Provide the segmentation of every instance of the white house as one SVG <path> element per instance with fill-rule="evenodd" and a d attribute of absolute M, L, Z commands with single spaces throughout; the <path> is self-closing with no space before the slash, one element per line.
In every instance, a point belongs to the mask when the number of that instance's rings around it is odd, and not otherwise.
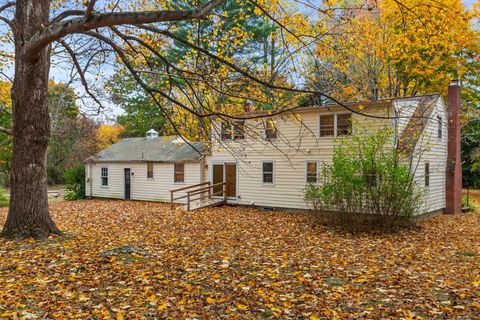
<path fill-rule="evenodd" d="M 392 138 L 392 147 L 401 149 L 410 155 L 418 185 L 425 189 L 425 213 L 443 211 L 458 212 L 461 194 L 461 169 L 459 161 L 460 127 L 458 121 L 459 105 L 459 87 L 455 84 L 449 87 L 449 110 L 439 94 L 419 96 L 392 100 L 347 104 L 348 110 L 344 106 L 334 105 L 305 107 L 275 116 L 234 121 L 217 121 L 212 127 L 211 148 L 207 151 L 201 142 L 190 143 L 174 137 L 166 138 L 157 136 L 156 132 L 150 130 L 145 138 L 130 138 L 124 139 L 88 159 L 86 163 L 86 194 L 90 197 L 100 197 L 141 200 L 187 202 L 186 192 L 190 192 L 189 198 L 193 200 L 209 193 L 212 199 L 218 198 L 232 204 L 284 209 L 309 209 L 304 200 L 304 188 L 308 183 L 317 182 L 320 163 L 331 161 L 335 144 L 342 137 L 348 137 L 349 133 L 367 127 L 393 127 L 396 133 Z M 367 115 L 358 115 L 356 111 Z"/>

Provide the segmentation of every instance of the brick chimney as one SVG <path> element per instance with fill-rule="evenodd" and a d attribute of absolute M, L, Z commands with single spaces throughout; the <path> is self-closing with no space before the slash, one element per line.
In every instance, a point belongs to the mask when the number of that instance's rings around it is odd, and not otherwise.
<path fill-rule="evenodd" d="M 450 214 L 456 214 L 461 213 L 462 205 L 462 178 L 461 155 L 461 135 L 460 112 L 461 107 L 460 96 L 460 85 L 459 81 L 452 81 L 448 88 L 448 145 L 447 158 L 446 181 L 446 208 L 445 213 Z"/>

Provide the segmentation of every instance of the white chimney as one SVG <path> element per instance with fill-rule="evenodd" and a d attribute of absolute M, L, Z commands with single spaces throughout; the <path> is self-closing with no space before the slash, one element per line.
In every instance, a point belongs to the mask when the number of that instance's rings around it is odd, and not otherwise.
<path fill-rule="evenodd" d="M 150 139 L 157 138 L 158 136 L 158 131 L 157 133 L 154 129 L 150 129 L 150 130 L 146 132 L 146 139 Z"/>

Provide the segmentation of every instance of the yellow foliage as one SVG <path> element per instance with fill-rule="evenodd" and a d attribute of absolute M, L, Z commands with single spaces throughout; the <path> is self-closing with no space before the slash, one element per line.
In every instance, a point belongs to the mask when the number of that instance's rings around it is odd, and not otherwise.
<path fill-rule="evenodd" d="M 112 144 L 120 140 L 121 134 L 122 133 L 124 129 L 123 127 L 119 125 L 115 125 L 101 124 L 97 130 L 97 133 L 98 147 L 100 150 L 106 148 Z"/>

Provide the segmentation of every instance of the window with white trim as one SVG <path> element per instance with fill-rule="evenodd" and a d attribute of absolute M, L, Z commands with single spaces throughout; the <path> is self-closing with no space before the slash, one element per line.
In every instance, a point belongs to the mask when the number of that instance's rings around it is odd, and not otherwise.
<path fill-rule="evenodd" d="M 101 185 L 104 186 L 108 186 L 108 168 L 106 167 L 102 167 L 101 170 Z"/>
<path fill-rule="evenodd" d="M 147 162 L 147 178 L 149 179 L 153 179 L 153 163 L 149 162 L 148 164 Z"/>
<path fill-rule="evenodd" d="M 336 114 L 337 121 L 336 126 L 336 134 L 337 136 L 344 135 L 350 135 L 352 132 L 352 114 L 348 113 L 349 114 Z"/>
<path fill-rule="evenodd" d="M 227 121 L 222 121 L 221 124 L 221 139 L 224 140 L 228 140 L 232 139 L 232 129 L 231 124 Z"/>
<path fill-rule="evenodd" d="M 425 163 L 424 175 L 425 187 L 429 187 L 430 185 L 430 166 L 429 162 L 425 162 Z"/>
<path fill-rule="evenodd" d="M 243 120 L 236 120 L 231 122 L 225 121 L 224 120 L 221 124 L 221 139 L 224 140 L 243 140 L 245 137 L 245 121 Z"/>
<path fill-rule="evenodd" d="M 276 121 L 274 120 L 268 119 L 270 120 L 266 120 L 265 125 L 265 137 L 267 140 L 276 139 L 278 135 L 278 129 L 277 131 Z"/>
<path fill-rule="evenodd" d="M 333 114 L 329 115 L 320 115 L 320 121 L 319 119 L 320 127 L 320 137 L 334 136 L 335 134 L 335 119 Z"/>
<path fill-rule="evenodd" d="M 274 180 L 274 163 L 271 161 L 264 161 L 262 164 L 262 182 L 265 184 L 273 184 Z"/>
<path fill-rule="evenodd" d="M 352 113 L 337 113 L 335 114 L 323 114 L 319 116 L 319 137 L 333 137 L 352 134 L 353 127 L 352 120 Z"/>
<path fill-rule="evenodd" d="M 306 166 L 306 182 L 310 184 L 314 184 L 318 182 L 318 173 L 317 162 L 315 161 L 307 161 Z"/>
<path fill-rule="evenodd" d="M 184 163 L 175 163 L 174 166 L 174 182 L 177 183 L 183 183 L 185 179 L 185 167 Z"/>
<path fill-rule="evenodd" d="M 442 139 L 443 134 L 442 129 L 442 118 L 439 116 L 437 116 L 437 126 L 438 124 L 437 137 L 438 139 Z"/>

